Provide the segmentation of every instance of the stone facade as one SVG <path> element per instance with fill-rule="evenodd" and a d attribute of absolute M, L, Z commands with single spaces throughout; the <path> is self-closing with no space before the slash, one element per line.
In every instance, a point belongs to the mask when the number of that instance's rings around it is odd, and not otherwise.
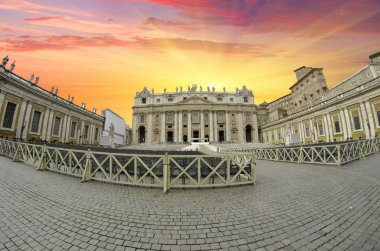
<path fill-rule="evenodd" d="M 80 144 L 98 144 L 104 120 L 102 116 L 96 114 L 96 108 L 91 111 L 86 109 L 86 104 L 83 102 L 81 107 L 73 103 L 73 97 L 65 99 L 58 96 L 58 88 L 53 87 L 51 91 L 46 90 L 38 86 L 38 82 L 39 78 L 34 79 L 34 74 L 28 81 L 12 72 L 14 68 L 14 63 L 8 70 L 6 67 L 7 60 L 3 59 L 3 63 L 0 67 L 0 137 L 12 139 L 34 140 L 52 142 Z"/>
<path fill-rule="evenodd" d="M 288 143 L 308 143 L 338 141 L 350 139 L 360 139 L 376 137 L 380 135 L 380 52 L 370 56 L 370 63 L 359 71 L 340 83 L 329 89 L 323 76 L 322 69 L 318 68 L 302 67 L 300 74 L 299 69 L 295 71 L 297 76 L 297 82 L 291 88 L 291 93 L 268 104 L 259 105 L 267 108 L 267 117 L 260 127 L 262 141 L 278 144 Z"/>
<path fill-rule="evenodd" d="M 133 110 L 132 143 L 166 143 L 170 142 L 181 143 L 196 141 L 225 142 L 258 142 L 258 135 L 257 108 L 254 102 L 254 97 L 251 91 L 244 86 L 240 91 L 237 87 L 234 93 L 215 91 L 215 88 L 199 89 L 195 84 L 191 88 L 189 86 L 187 91 L 183 91 L 182 87 L 176 88 L 175 92 L 167 92 L 156 94 L 153 89 L 149 90 L 146 88 L 136 94 Z"/>

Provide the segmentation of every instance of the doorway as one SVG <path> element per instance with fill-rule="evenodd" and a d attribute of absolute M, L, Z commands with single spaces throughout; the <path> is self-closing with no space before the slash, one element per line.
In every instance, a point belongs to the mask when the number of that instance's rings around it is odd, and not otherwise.
<path fill-rule="evenodd" d="M 167 134 L 167 142 L 171 142 L 172 144 L 173 140 L 173 132 L 172 131 L 168 131 Z"/>
<path fill-rule="evenodd" d="M 199 142 L 199 131 L 195 130 L 197 131 L 193 131 L 193 137 L 191 138 L 193 138 L 192 142 Z M 195 137 L 195 141 L 194 139 Z"/>
<path fill-rule="evenodd" d="M 219 131 L 218 134 L 219 138 L 219 142 L 224 142 L 225 140 L 224 136 L 224 134 L 225 136 L 224 131 Z"/>
<path fill-rule="evenodd" d="M 139 136 L 139 143 L 145 143 L 145 128 L 144 126 L 140 126 L 138 130 Z"/>
<path fill-rule="evenodd" d="M 252 129 L 253 129 L 251 125 L 247 125 L 245 129 L 246 135 L 246 141 L 247 143 L 251 143 L 252 141 Z"/>

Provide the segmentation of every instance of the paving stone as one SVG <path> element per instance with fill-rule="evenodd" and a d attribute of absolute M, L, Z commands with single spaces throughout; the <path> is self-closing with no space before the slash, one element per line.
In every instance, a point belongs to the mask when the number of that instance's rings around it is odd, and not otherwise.
<path fill-rule="evenodd" d="M 183 190 L 172 189 L 168 194 L 163 194 L 161 189 L 150 189 L 121 186 L 96 182 L 81 183 L 79 179 L 47 171 L 37 172 L 35 168 L 22 163 L 13 162 L 7 158 L 0 156 L 0 250 L 186 250 L 380 250 L 380 224 L 379 220 L 380 197 L 380 170 L 378 166 L 380 155 L 374 155 L 338 168 L 325 166 L 258 161 L 257 170 L 258 179 L 256 186 L 245 186 L 221 189 Z"/>

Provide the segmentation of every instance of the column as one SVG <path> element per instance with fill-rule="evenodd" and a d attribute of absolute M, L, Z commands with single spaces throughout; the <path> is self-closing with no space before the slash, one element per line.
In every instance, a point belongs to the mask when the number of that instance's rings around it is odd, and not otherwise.
<path fill-rule="evenodd" d="M 209 140 L 210 142 L 214 142 L 214 126 L 213 122 L 214 124 L 213 115 L 214 117 L 213 111 L 209 111 L 208 115 L 209 119 Z"/>
<path fill-rule="evenodd" d="M 352 136 L 352 131 L 351 126 L 350 119 L 349 115 L 348 110 L 349 109 L 345 108 L 344 108 L 343 112 L 344 110 L 345 119 L 347 123 L 346 122 L 347 126 L 347 130 L 348 136 L 350 139 Z"/>
<path fill-rule="evenodd" d="M 21 105 L 18 121 L 16 132 L 16 138 L 21 138 L 22 128 L 24 124 L 24 120 L 26 109 L 28 103 L 25 101 L 23 101 Z"/>
<path fill-rule="evenodd" d="M 63 122 L 61 128 L 61 139 L 63 143 L 65 142 L 66 128 L 67 124 L 68 116 L 69 115 L 65 114 L 63 120 Z"/>
<path fill-rule="evenodd" d="M 229 113 L 230 112 L 226 111 L 225 116 L 226 133 L 226 142 L 230 142 L 231 141 L 230 136 L 230 122 Z"/>
<path fill-rule="evenodd" d="M 326 117 L 328 125 L 328 127 L 330 134 L 330 141 L 334 141 L 334 133 L 333 126 L 331 121 L 331 117 L 330 114 L 327 114 Z"/>
<path fill-rule="evenodd" d="M 329 142 L 330 140 L 330 132 L 328 126 L 327 117 L 326 113 L 324 116 L 323 114 L 323 123 L 324 133 L 326 138 L 326 142 Z"/>
<path fill-rule="evenodd" d="M 2 108 L 3 106 L 5 110 L 5 105 L 3 104 L 5 96 L 5 95 L 2 91 L 0 94 L 0 104 Z"/>
<path fill-rule="evenodd" d="M 360 104 L 360 108 L 363 120 L 363 124 L 362 122 L 365 131 L 366 139 L 367 139 L 371 138 L 370 133 L 369 122 L 368 124 L 367 114 L 365 108 L 364 102 L 361 102 Z"/>
<path fill-rule="evenodd" d="M 343 133 L 344 137 L 343 135 L 343 140 L 346 140 L 348 137 L 346 123 L 347 125 L 345 118 L 343 110 L 341 108 L 340 113 L 340 119 L 342 123 Z"/>
<path fill-rule="evenodd" d="M 51 136 L 52 127 L 53 121 L 54 113 L 55 112 L 51 111 L 49 116 L 48 125 L 47 129 L 46 140 L 50 142 Z"/>
<path fill-rule="evenodd" d="M 192 112 L 190 111 L 188 111 L 188 125 L 187 123 L 188 129 L 188 135 L 187 139 L 188 137 L 188 142 L 189 142 L 193 141 L 191 140 L 192 136 L 191 134 L 192 130 L 192 125 L 191 118 Z"/>
<path fill-rule="evenodd" d="M 243 120 L 243 115 L 242 113 L 238 113 L 238 131 L 239 143 L 244 143 L 247 141 L 244 139 L 244 135 Z"/>
<path fill-rule="evenodd" d="M 302 121 L 300 121 L 299 124 L 300 140 L 300 142 L 304 142 L 305 137 L 304 136 L 304 129 L 303 131 L 304 127 Z"/>
<path fill-rule="evenodd" d="M 132 144 L 137 144 L 138 142 L 138 116 L 137 114 L 133 114 L 132 129 Z"/>
<path fill-rule="evenodd" d="M 365 105 L 368 117 L 369 124 L 370 128 L 370 137 L 373 138 L 375 137 L 375 119 L 374 119 L 372 111 L 371 106 L 368 100 L 366 102 L 365 100 Z"/>
<path fill-rule="evenodd" d="M 25 117 L 24 121 L 26 122 L 24 122 L 25 126 L 24 129 L 22 133 L 22 139 L 26 139 L 27 137 L 28 130 L 29 126 L 29 122 L 31 113 L 32 105 L 29 103 L 26 109 Z"/>
<path fill-rule="evenodd" d="M 310 127 L 310 132 L 312 139 L 312 140 L 314 144 L 317 140 L 317 136 L 314 125 L 313 120 L 314 119 L 310 119 L 309 121 Z"/>
<path fill-rule="evenodd" d="M 214 141 L 217 142 L 219 141 L 218 127 L 217 118 L 217 113 L 215 110 L 214 115 Z"/>
<path fill-rule="evenodd" d="M 174 140 L 172 140 L 176 143 L 178 143 L 178 115 L 176 110 L 174 113 Z"/>
<path fill-rule="evenodd" d="M 183 142 L 183 120 L 182 111 L 179 111 L 179 117 L 178 128 L 179 126 L 178 131 L 178 142 L 181 143 Z"/>
<path fill-rule="evenodd" d="M 65 130 L 66 130 L 65 135 L 65 142 L 68 142 L 69 141 L 70 133 L 71 122 L 71 118 L 69 115 L 68 117 Z"/>
<path fill-rule="evenodd" d="M 166 142 L 166 136 L 165 138 L 166 134 L 165 136 L 166 130 L 166 115 L 165 117 L 166 113 L 164 112 L 162 112 L 161 119 L 161 142 L 164 143 Z"/>
<path fill-rule="evenodd" d="M 41 139 L 44 140 L 46 139 L 46 137 L 48 122 L 50 113 L 50 109 L 47 108 L 44 115 L 44 119 L 42 128 L 41 133 L 42 131 L 41 135 Z"/>
<path fill-rule="evenodd" d="M 257 116 L 256 114 L 252 114 L 253 123 L 254 141 L 252 142 L 259 142 L 258 126 Z"/>
<path fill-rule="evenodd" d="M 146 120 L 147 118 L 146 125 L 146 139 L 145 143 L 152 143 L 153 141 L 153 114 L 152 112 L 148 112 L 147 114 L 146 112 Z"/>
<path fill-rule="evenodd" d="M 204 132 L 204 113 L 202 109 L 200 112 L 200 114 L 201 118 L 199 119 L 201 120 L 200 123 L 201 121 L 200 126 L 201 127 L 200 130 L 201 128 L 200 133 L 201 141 L 199 142 L 204 142 L 205 133 Z"/>

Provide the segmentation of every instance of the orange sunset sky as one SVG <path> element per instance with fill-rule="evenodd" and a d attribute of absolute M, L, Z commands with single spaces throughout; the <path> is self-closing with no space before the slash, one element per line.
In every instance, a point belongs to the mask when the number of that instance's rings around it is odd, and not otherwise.
<path fill-rule="evenodd" d="M 134 95 L 145 86 L 161 93 L 166 86 L 168 91 L 174 91 L 176 86 L 182 85 L 186 90 L 188 85 L 215 86 L 218 91 L 225 86 L 228 91 L 234 91 L 236 86 L 245 85 L 254 92 L 256 105 L 264 101 L 271 101 L 289 92 L 289 87 L 296 82 L 294 70 L 301 66 L 323 67 L 329 86 L 333 86 L 368 64 L 368 56 L 380 50 L 380 0 L 374 0 L 281 0 L 247 0 L 243 1 L 211 0 L 182 1 L 178 0 L 37 0 L 1 0 L 0 5 L 0 56 L 10 55 L 10 63 L 16 61 L 15 73 L 27 79 L 34 73 L 40 76 L 40 86 L 50 90 L 52 85 L 59 86 L 59 95 L 65 98 L 70 94 L 75 96 L 75 103 L 87 102 L 87 108 L 97 107 L 99 111 L 109 107 L 124 118 L 130 125 Z"/>

